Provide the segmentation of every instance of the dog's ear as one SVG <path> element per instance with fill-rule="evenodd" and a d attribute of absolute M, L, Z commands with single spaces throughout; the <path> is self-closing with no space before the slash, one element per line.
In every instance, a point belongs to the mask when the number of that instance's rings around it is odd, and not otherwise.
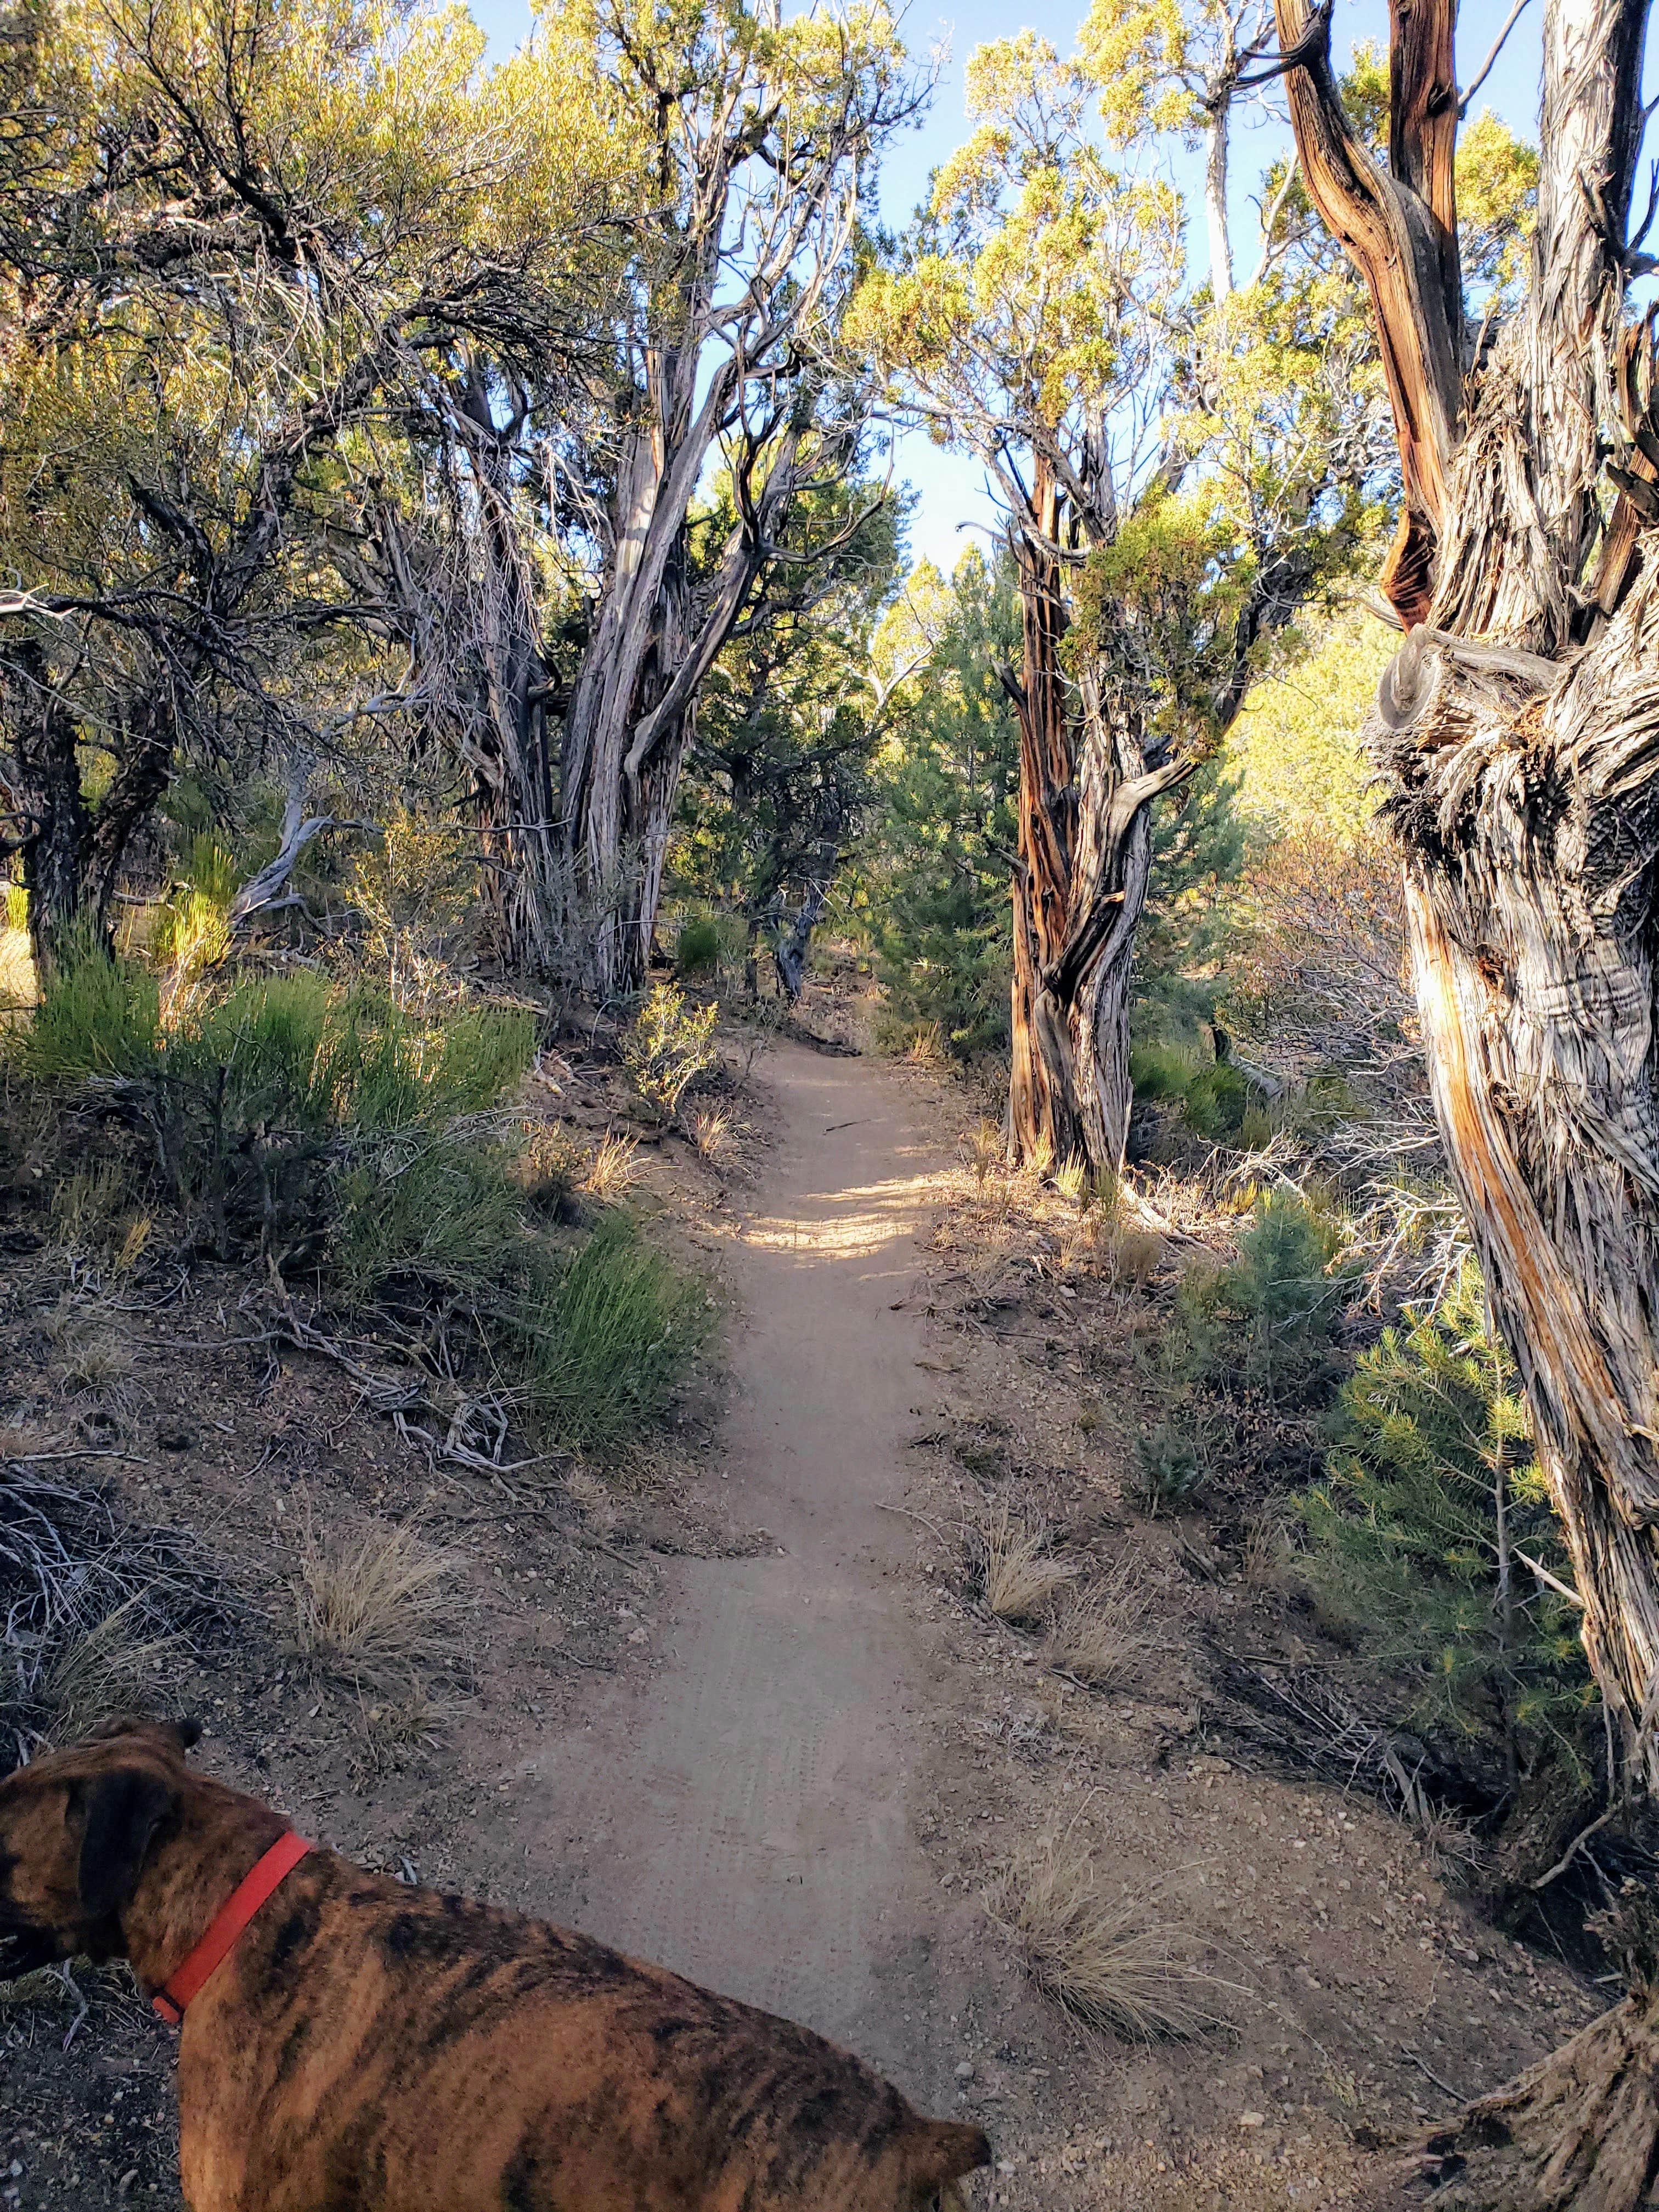
<path fill-rule="evenodd" d="M 77 1883 L 82 1906 L 92 1921 L 105 1920 L 131 1897 L 156 1829 L 178 1812 L 180 1797 L 161 1778 L 139 1768 L 117 1768 L 76 1786 L 76 1794 L 84 1818 Z"/>
<path fill-rule="evenodd" d="M 88 1743 L 114 1741 L 126 1735 L 152 1734 L 171 1740 L 181 1753 L 187 1753 L 199 1742 L 204 1733 L 201 1723 L 192 1717 L 174 1721 L 161 1721 L 134 1714 L 106 1719 L 91 1729 L 82 1741 Z"/>

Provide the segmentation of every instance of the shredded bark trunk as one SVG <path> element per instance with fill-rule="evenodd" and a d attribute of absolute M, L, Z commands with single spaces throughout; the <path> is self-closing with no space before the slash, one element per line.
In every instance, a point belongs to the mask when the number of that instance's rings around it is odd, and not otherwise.
<path fill-rule="evenodd" d="M 1629 1771 L 1659 1786 L 1659 1067 L 1655 1048 L 1659 886 L 1659 422 L 1652 324 L 1630 325 L 1624 297 L 1636 258 L 1628 234 L 1647 0 L 1551 0 L 1545 15 L 1540 184 L 1530 286 L 1472 363 L 1456 273 L 1452 0 L 1394 8 L 1389 170 L 1373 162 L 1348 123 L 1329 64 L 1329 22 L 1299 0 L 1275 0 L 1300 161 L 1315 204 L 1366 280 L 1376 314 L 1404 472 L 1401 527 L 1382 582 L 1409 635 L 1383 680 L 1368 735 L 1403 859 L 1415 985 L 1439 1122 L 1499 1322 L 1524 1379 L 1540 1455 L 1572 1558 L 1587 1652 L 1622 1733 Z M 1616 2008 L 1552 2059 L 1469 2109 L 1447 2149 L 1447 2203 L 1514 2212 L 1619 2212 L 1650 2201 L 1659 2151 L 1659 2007 L 1646 1995 Z"/>

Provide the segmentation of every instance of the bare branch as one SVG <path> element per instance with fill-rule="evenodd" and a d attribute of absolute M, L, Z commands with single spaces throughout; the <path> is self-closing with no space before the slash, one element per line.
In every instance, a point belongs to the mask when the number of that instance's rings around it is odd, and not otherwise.
<path fill-rule="evenodd" d="M 1510 11 L 1474 78 L 1458 97 L 1457 117 L 1460 121 L 1464 118 L 1475 95 L 1488 76 L 1510 35 L 1525 9 L 1529 3 L 1529 0 L 1515 0 Z"/>

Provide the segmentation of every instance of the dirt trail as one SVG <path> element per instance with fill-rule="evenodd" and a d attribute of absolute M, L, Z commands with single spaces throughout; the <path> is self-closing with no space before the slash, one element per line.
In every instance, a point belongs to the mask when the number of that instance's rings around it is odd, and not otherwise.
<path fill-rule="evenodd" d="M 937 1897 L 908 1816 L 930 1753 L 933 1661 L 896 1572 L 911 1548 L 905 1524 L 877 1510 L 905 1489 L 905 1443 L 926 1397 L 921 1323 L 905 1302 L 921 1263 L 915 1237 L 928 1215 L 938 1151 L 895 1072 L 860 1059 L 831 1059 L 784 1044 L 764 1064 L 781 1120 L 781 1137 L 744 1218 L 732 1271 L 737 1305 L 721 1492 L 735 1524 L 765 1529 L 769 1546 L 750 1558 L 678 1561 L 644 1632 L 663 1658 L 638 1686 L 614 1685 L 533 1757 L 522 1814 L 532 1863 L 562 1867 L 547 1908 L 607 1941 L 848 2042 L 922 2100 L 941 2102 L 954 2053 L 933 1955 Z"/>

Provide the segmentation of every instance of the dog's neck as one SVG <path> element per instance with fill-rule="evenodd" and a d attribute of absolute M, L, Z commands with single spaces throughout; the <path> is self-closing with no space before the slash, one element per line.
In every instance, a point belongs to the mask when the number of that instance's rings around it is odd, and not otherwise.
<path fill-rule="evenodd" d="M 151 1990 L 162 1987 L 199 1942 L 237 1885 L 291 1824 L 258 1800 L 193 1774 L 185 1783 L 177 1824 L 157 1839 L 146 1859 L 132 1897 L 119 1915 L 125 1953 L 138 1979 Z"/>

